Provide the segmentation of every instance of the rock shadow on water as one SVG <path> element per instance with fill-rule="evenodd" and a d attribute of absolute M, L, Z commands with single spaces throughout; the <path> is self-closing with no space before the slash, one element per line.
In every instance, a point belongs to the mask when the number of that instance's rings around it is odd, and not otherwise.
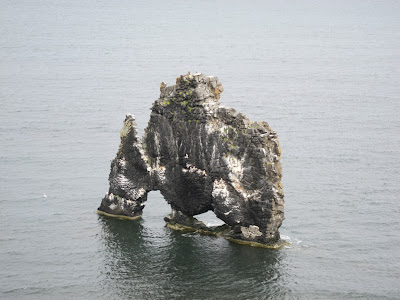
<path fill-rule="evenodd" d="M 108 217 L 100 215 L 98 218 L 102 228 L 100 239 L 99 251 L 103 257 L 103 263 L 98 272 L 99 282 L 99 288 L 106 298 L 133 299 L 156 299 L 157 287 L 155 283 L 159 280 L 155 279 L 157 273 L 154 268 L 156 262 L 152 264 L 153 259 L 155 259 L 154 250 L 158 247 L 151 247 L 151 243 L 143 237 L 147 236 L 142 220 L 131 221 Z"/>
<path fill-rule="evenodd" d="M 143 220 L 128 221 L 99 216 L 99 221 L 102 226 L 101 241 L 101 251 L 104 255 L 104 264 L 99 271 L 99 275 L 101 284 L 100 288 L 107 296 L 127 299 L 234 299 L 251 299 L 292 298 L 293 294 L 286 284 L 286 252 L 282 250 L 267 251 L 261 248 L 247 247 L 228 242 L 224 239 L 201 235 L 188 233 L 183 234 L 165 227 L 160 228 L 156 234 L 152 233 Z"/>

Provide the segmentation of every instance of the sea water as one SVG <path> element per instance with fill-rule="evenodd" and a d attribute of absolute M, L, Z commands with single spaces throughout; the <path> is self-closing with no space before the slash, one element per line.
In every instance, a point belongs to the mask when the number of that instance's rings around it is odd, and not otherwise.
<path fill-rule="evenodd" d="M 5 299 L 393 299 L 399 298 L 400 262 L 400 187 L 400 87 L 400 3 L 396 1 L 311 1 L 188 1 L 0 0 L 0 298 Z M 291 245 L 276 251 L 233 244 L 221 238 L 178 233 L 165 228 L 163 218 L 171 209 L 158 192 L 151 192 L 141 221 L 127 221 L 98 216 L 96 210 L 108 188 L 109 165 L 118 148 L 120 130 L 126 113 L 135 114 L 141 135 L 148 121 L 152 102 L 158 98 L 160 81 L 173 85 L 176 77 L 189 71 L 218 76 L 225 89 L 219 102 L 246 114 L 251 120 L 266 121 L 278 132 L 282 148 L 283 182 L 285 194 L 285 220 L 279 232 Z M 209 213 L 199 218 L 215 225 L 220 221 Z"/>

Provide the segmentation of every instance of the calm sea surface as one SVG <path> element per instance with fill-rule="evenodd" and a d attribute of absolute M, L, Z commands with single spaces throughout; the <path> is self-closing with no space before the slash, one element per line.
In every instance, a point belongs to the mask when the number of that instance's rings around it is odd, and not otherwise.
<path fill-rule="evenodd" d="M 400 293 L 400 1 L 350 1 L 210 1 L 0 0 L 0 299 L 374 299 L 397 299 Z M 291 246 L 275 251 L 236 245 L 222 239 L 174 232 L 164 227 L 163 217 L 171 211 L 160 194 L 152 191 L 141 221 L 124 221 L 97 216 L 96 210 L 108 186 L 109 165 L 118 148 L 120 129 L 126 113 L 135 114 L 141 133 L 148 122 L 151 103 L 158 98 L 160 81 L 174 84 L 175 78 L 190 70 L 218 76 L 225 89 L 220 102 L 243 112 L 252 120 L 266 120 L 278 133 L 282 145 L 286 218 L 280 231 Z M 214 225 L 219 221 L 209 213 L 199 218 Z"/>

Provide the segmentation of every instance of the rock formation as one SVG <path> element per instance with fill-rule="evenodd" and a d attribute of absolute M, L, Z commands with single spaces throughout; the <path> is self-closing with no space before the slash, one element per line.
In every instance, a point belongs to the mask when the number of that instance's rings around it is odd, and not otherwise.
<path fill-rule="evenodd" d="M 198 231 L 213 232 L 214 229 L 208 228 L 201 222 L 192 217 L 211 210 L 227 224 L 224 235 L 232 240 L 261 245 L 276 245 L 280 238 L 278 229 L 284 218 L 284 204 L 281 180 L 282 171 L 280 160 L 281 152 L 277 135 L 266 122 L 252 122 L 244 115 L 231 108 L 224 107 L 218 102 L 223 88 L 217 77 L 188 73 L 177 78 L 175 86 L 168 86 L 162 81 L 160 98 L 153 103 L 149 122 L 142 139 L 138 137 L 135 120 L 132 115 L 127 115 L 121 133 L 121 142 L 116 156 L 111 164 L 109 192 L 104 197 L 99 208 L 100 213 L 134 218 L 140 216 L 145 205 L 148 191 L 159 190 L 172 209 L 172 214 L 165 218 L 169 225 L 181 228 L 193 228 Z"/>

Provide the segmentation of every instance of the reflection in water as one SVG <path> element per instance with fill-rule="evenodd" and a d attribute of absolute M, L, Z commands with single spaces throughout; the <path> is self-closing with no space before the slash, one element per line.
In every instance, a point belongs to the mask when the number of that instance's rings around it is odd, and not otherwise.
<path fill-rule="evenodd" d="M 255 299 L 280 298 L 292 298 L 293 294 L 285 281 L 285 250 L 271 250 L 249 247 L 230 243 L 224 239 L 192 234 L 182 234 L 163 227 L 161 221 L 159 227 L 145 226 L 146 222 L 142 220 L 136 221 L 127 221 L 99 216 L 99 221 L 102 225 L 101 241 L 103 246 L 104 258 L 104 264 L 99 274 L 104 294 L 109 297 L 144 299 Z"/>

